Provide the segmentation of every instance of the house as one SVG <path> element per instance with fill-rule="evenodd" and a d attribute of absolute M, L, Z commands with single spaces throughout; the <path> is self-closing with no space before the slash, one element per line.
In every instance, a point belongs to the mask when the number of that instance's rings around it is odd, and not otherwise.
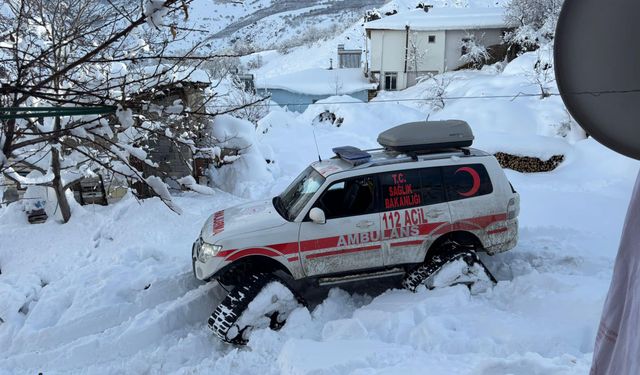
<path fill-rule="evenodd" d="M 400 90 L 414 85 L 419 77 L 457 69 L 465 65 L 465 60 L 460 58 L 467 53 L 464 42 L 472 41 L 477 45 L 485 46 L 490 53 L 503 43 L 503 35 L 511 26 L 506 20 L 504 8 L 438 8 L 426 7 L 365 23 L 367 39 L 368 60 L 365 69 L 372 79 L 380 83 L 380 90 Z"/>
<path fill-rule="evenodd" d="M 162 122 L 165 127 L 175 134 L 186 132 L 194 134 L 194 143 L 196 147 L 209 146 L 201 143 L 207 141 L 206 127 L 210 120 L 205 114 L 205 91 L 211 84 L 210 79 L 206 72 L 188 67 L 170 67 L 164 75 L 159 75 L 157 81 L 134 97 L 131 103 L 134 107 L 141 108 L 146 120 Z M 199 173 L 208 166 L 210 161 L 196 160 L 190 146 L 176 142 L 160 134 L 145 140 L 143 145 L 147 150 L 148 158 L 153 162 L 158 164 L 157 168 L 149 165 L 140 160 L 133 159 L 132 163 L 135 167 L 143 172 L 143 176 L 158 175 L 172 188 L 180 191 L 181 187 L 177 180 L 186 176 L 192 176 L 199 180 Z M 134 186 L 139 196 L 144 197 L 153 195 L 148 186 L 136 182 Z M 180 111 L 183 106 L 196 113 L 174 119 L 169 115 L 174 111 Z"/>
<path fill-rule="evenodd" d="M 365 77 L 361 68 L 329 69 L 315 68 L 264 79 L 258 79 L 256 83 L 257 92 L 271 94 L 271 100 L 293 111 L 302 112 L 311 104 L 334 95 L 348 95 L 356 99 L 367 101 L 369 90 L 376 90 L 377 84 L 371 82 Z M 346 66 L 353 62 L 345 62 Z"/>

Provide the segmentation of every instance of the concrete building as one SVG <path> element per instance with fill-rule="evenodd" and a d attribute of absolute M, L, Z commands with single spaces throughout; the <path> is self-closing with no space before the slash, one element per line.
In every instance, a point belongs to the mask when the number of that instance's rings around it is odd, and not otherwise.
<path fill-rule="evenodd" d="M 415 84 L 418 77 L 454 70 L 466 64 L 461 58 L 466 52 L 463 42 L 473 39 L 476 44 L 487 47 L 501 45 L 503 35 L 510 27 L 505 17 L 504 8 L 432 8 L 428 7 L 379 19 L 365 24 L 367 39 L 368 60 L 365 68 L 372 79 L 380 83 L 380 90 L 400 90 Z"/>

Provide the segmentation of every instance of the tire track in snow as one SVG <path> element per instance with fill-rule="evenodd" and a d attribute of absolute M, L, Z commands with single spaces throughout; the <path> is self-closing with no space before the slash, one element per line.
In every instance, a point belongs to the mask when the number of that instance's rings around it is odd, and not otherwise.
<path fill-rule="evenodd" d="M 122 307 L 116 306 L 112 311 L 102 311 L 88 314 L 72 322 L 37 331 L 33 335 L 19 336 L 12 346 L 14 353 L 23 352 L 7 359 L 0 360 L 0 368 L 20 368 L 25 365 L 32 369 L 53 368 L 65 371 L 81 368 L 124 357 L 130 357 L 140 350 L 156 344 L 171 332 L 195 325 L 194 329 L 205 329 L 205 322 L 219 296 L 216 282 L 194 287 L 194 280 L 191 273 L 184 273 L 176 277 L 159 280 L 150 287 L 147 294 L 142 293 L 133 304 L 123 311 L 115 311 Z M 114 317 L 109 316 L 109 312 L 114 313 Z"/>

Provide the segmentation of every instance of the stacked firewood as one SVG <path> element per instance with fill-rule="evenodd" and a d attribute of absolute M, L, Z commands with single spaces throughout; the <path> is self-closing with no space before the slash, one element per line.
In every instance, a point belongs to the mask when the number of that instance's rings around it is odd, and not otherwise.
<path fill-rule="evenodd" d="M 536 157 L 521 156 L 500 152 L 494 153 L 494 155 L 502 167 L 525 173 L 547 172 L 555 169 L 560 163 L 564 161 L 564 155 L 555 155 L 547 160 L 542 160 Z"/>

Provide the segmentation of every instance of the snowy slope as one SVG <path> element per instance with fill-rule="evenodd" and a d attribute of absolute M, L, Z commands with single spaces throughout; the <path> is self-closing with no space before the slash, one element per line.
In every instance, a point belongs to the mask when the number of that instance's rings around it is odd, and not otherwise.
<path fill-rule="evenodd" d="M 63 226 L 51 220 L 41 225 L 29 225 L 19 203 L 0 210 L 0 374 L 42 373 L 136 374 L 140 373 L 293 374 L 467 374 L 494 375 L 587 374 L 599 316 L 608 285 L 625 211 L 639 163 L 609 151 L 591 139 L 582 140 L 563 126 L 569 121 L 559 97 L 518 96 L 517 93 L 536 93 L 537 88 L 528 75 L 536 56 L 528 53 L 505 67 L 495 66 L 480 71 L 450 73 L 444 108 L 438 109 L 431 100 L 434 82 L 427 81 L 403 92 L 383 93 L 369 104 L 344 96 L 327 99 L 299 114 L 274 108 L 259 124 L 251 161 L 258 151 L 276 162 L 268 166 L 236 162 L 222 170 L 228 184 L 220 186 L 239 195 L 217 189 L 213 197 L 186 193 L 174 199 L 184 212 L 176 216 L 156 198 L 138 202 L 131 196 L 116 205 L 75 207 L 71 221 Z M 312 310 L 296 309 L 281 332 L 255 331 L 247 348 L 236 348 L 220 343 L 206 327 L 206 319 L 224 293 L 216 284 L 199 284 L 191 274 L 190 247 L 206 217 L 216 210 L 278 193 L 310 162 L 317 159 L 314 131 L 322 158 L 331 157 L 330 148 L 346 144 L 374 148 L 377 134 L 390 126 L 427 118 L 433 119 L 460 118 L 472 124 L 478 148 L 543 157 L 562 152 L 567 158 L 559 168 L 549 173 L 529 174 L 505 171 L 521 197 L 521 240 L 514 250 L 485 260 L 500 281 L 491 291 L 472 296 L 463 286 L 411 294 L 392 282 L 321 290 Z M 356 24 L 335 39 L 296 49 L 286 55 L 269 51 L 259 74 L 274 75 L 280 69 L 291 71 L 323 66 L 339 40 L 359 32 Z M 341 126 L 317 122 L 317 115 L 328 110 L 343 119 Z M 219 30 L 232 23 L 231 18 L 219 17 Z M 410 0 L 385 5 L 409 8 Z M 248 16 L 251 11 L 242 10 L 232 20 Z M 244 2 L 258 7 L 272 2 Z M 453 5 L 468 5 L 462 0 Z"/>
<path fill-rule="evenodd" d="M 312 312 L 297 310 L 281 332 L 257 331 L 248 347 L 239 350 L 217 342 L 204 324 L 221 291 L 213 285 L 199 285 L 190 274 L 189 245 L 208 213 L 241 201 L 220 191 L 213 197 L 187 195 L 175 199 L 185 211 L 181 217 L 169 212 L 157 199 L 139 203 L 131 198 L 114 206 L 77 208 L 71 222 L 63 226 L 53 222 L 30 226 L 16 206 L 0 210 L 2 316 L 6 321 L 0 325 L 0 370 L 9 373 L 59 372 L 118 373 L 242 373 L 329 374 L 368 371 L 383 373 L 423 373 L 426 367 L 434 374 L 584 374 L 588 369 L 599 313 L 607 287 L 620 228 L 637 164 L 613 154 L 590 140 L 576 146 L 576 161 L 550 174 L 526 175 L 507 173 L 522 196 L 521 240 L 516 250 L 487 260 L 501 282 L 491 291 L 473 297 L 463 287 L 412 294 L 402 290 L 368 290 L 369 296 L 334 289 Z M 311 156 L 301 151 L 301 163 L 313 160 Z"/>
<path fill-rule="evenodd" d="M 240 2 L 223 0 L 196 0 L 190 6 L 189 26 L 192 30 L 185 44 L 193 40 L 205 40 L 210 51 L 217 52 L 234 50 L 249 50 L 260 51 L 288 46 L 298 46 L 311 39 L 322 36 L 333 37 L 362 17 L 365 10 L 384 4 L 384 0 L 371 1 L 367 0 L 253 0 Z M 300 37 L 304 35 L 308 37 L 304 40 Z"/>

